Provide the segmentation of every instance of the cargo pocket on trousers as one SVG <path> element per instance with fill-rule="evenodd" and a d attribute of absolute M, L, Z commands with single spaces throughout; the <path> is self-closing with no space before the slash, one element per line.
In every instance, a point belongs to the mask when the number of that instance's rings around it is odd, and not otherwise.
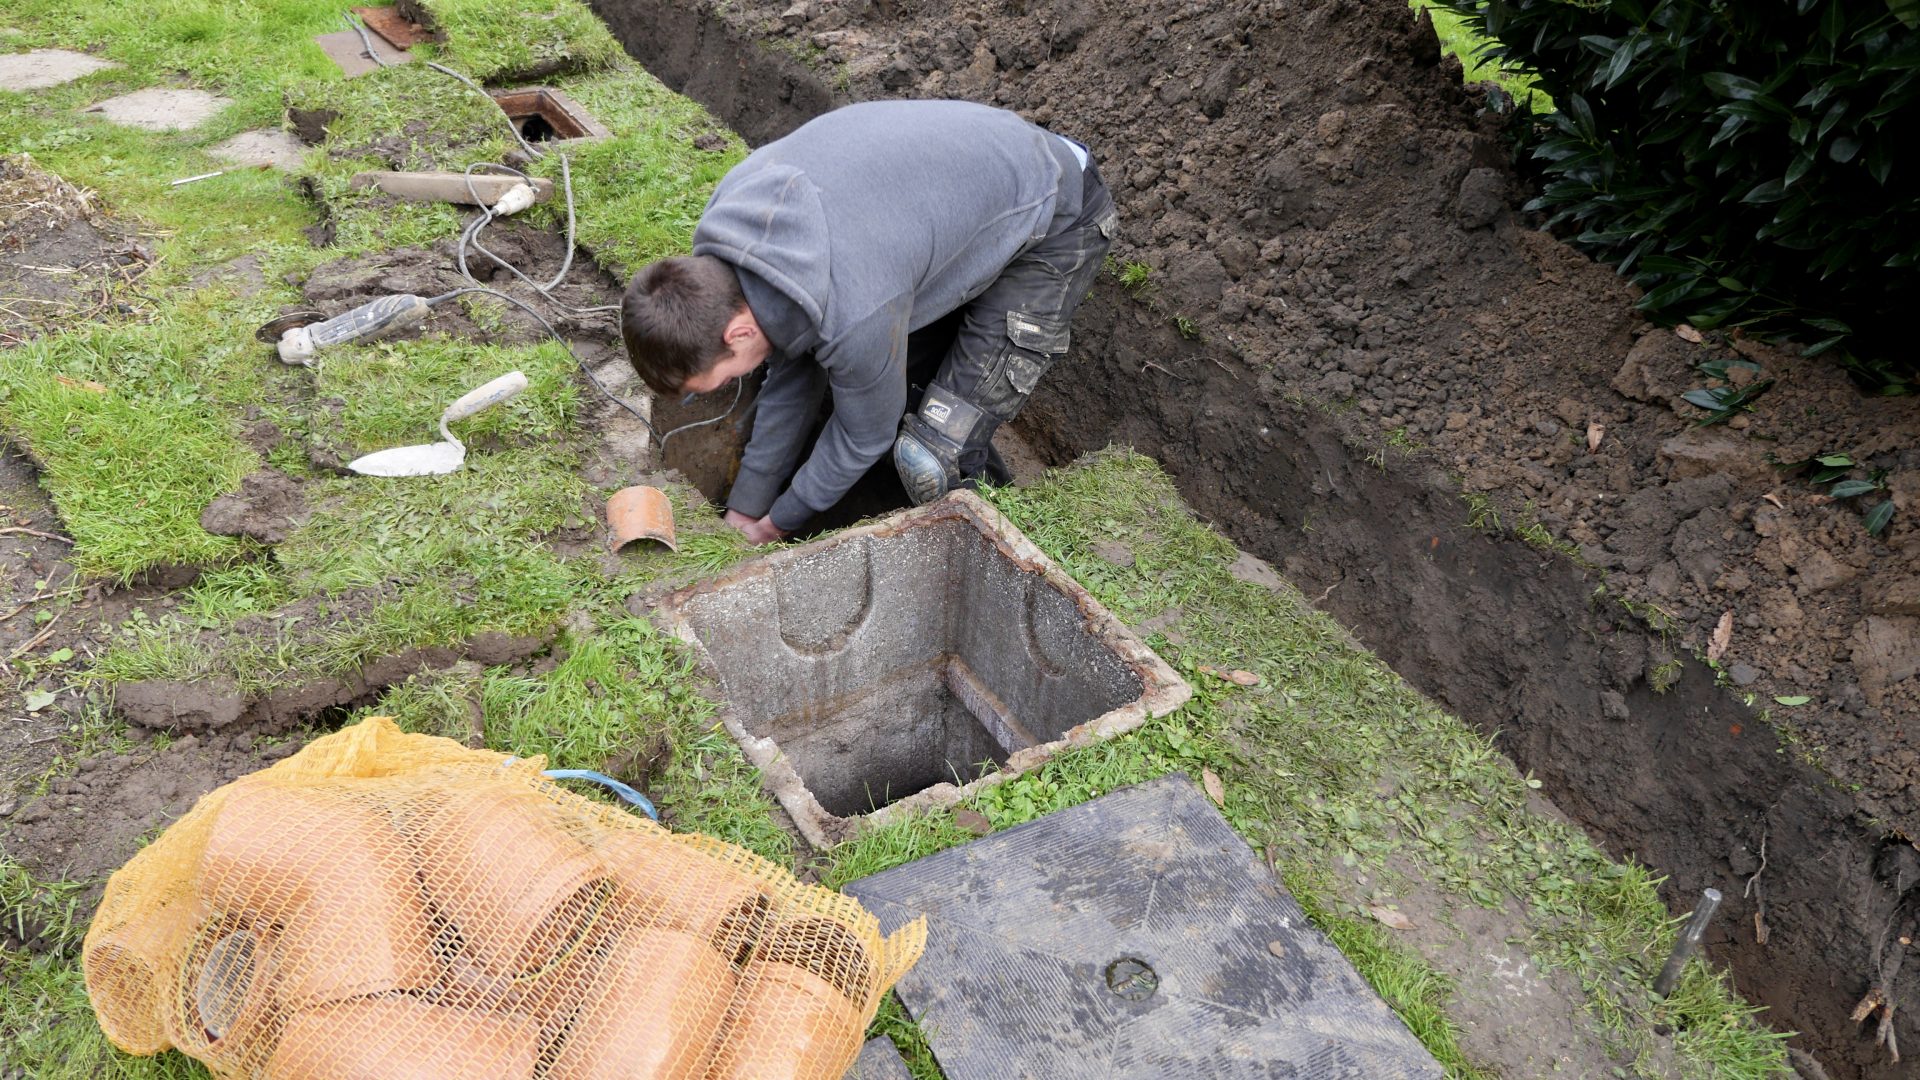
<path fill-rule="evenodd" d="M 1070 343 L 1070 330 L 1065 320 L 1048 318 L 1024 312 L 1008 311 L 1007 316 L 1007 335 L 1010 346 L 999 384 L 993 387 L 991 409 L 1003 420 L 1011 419 L 1021 408 L 1040 380 L 1067 353 Z"/>

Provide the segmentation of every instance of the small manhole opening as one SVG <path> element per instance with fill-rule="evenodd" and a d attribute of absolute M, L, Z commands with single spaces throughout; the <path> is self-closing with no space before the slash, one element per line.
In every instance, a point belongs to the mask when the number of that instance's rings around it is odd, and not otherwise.
<path fill-rule="evenodd" d="M 1152 996 L 1159 987 L 1159 978 L 1157 973 L 1146 961 L 1132 957 L 1123 957 L 1112 962 L 1104 969 L 1105 981 L 1109 991 L 1126 1000 L 1137 1002 Z"/>
<path fill-rule="evenodd" d="M 607 133 L 575 102 L 558 91 L 543 87 L 534 87 L 490 92 L 492 97 L 523 137 L 533 143 L 604 137 Z"/>

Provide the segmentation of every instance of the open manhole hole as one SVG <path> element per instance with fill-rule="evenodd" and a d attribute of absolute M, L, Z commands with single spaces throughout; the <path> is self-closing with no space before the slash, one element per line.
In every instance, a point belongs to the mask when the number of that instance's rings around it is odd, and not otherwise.
<path fill-rule="evenodd" d="M 1192 691 L 1172 670 L 983 500 L 961 492 L 821 541 L 768 555 L 668 596 L 659 607 L 664 622 L 699 648 L 725 699 L 724 722 L 808 840 L 821 847 L 848 838 L 862 821 L 877 822 L 906 809 L 954 803 L 982 785 L 1031 769 L 1060 751 L 1122 733 L 1185 702 Z"/>
<path fill-rule="evenodd" d="M 612 133 L 589 115 L 583 107 L 562 92 L 544 86 L 488 91 L 527 143 L 539 144 L 608 138 Z"/>

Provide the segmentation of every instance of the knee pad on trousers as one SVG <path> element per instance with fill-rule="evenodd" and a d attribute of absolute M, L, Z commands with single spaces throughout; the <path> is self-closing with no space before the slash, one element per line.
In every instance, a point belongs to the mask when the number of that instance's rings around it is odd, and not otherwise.
<path fill-rule="evenodd" d="M 893 451 L 894 463 L 907 493 L 916 505 L 935 500 L 959 485 L 967 478 L 963 466 L 975 458 L 984 458 L 999 420 L 936 382 L 928 387 L 919 410 L 904 418 Z"/>

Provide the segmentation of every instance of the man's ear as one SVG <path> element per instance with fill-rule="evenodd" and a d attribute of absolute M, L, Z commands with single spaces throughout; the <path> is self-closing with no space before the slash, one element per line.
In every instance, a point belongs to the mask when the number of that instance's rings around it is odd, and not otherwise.
<path fill-rule="evenodd" d="M 749 308 L 743 305 L 730 319 L 723 330 L 723 342 L 731 349 L 737 341 L 749 340 L 760 335 L 760 329 Z"/>

